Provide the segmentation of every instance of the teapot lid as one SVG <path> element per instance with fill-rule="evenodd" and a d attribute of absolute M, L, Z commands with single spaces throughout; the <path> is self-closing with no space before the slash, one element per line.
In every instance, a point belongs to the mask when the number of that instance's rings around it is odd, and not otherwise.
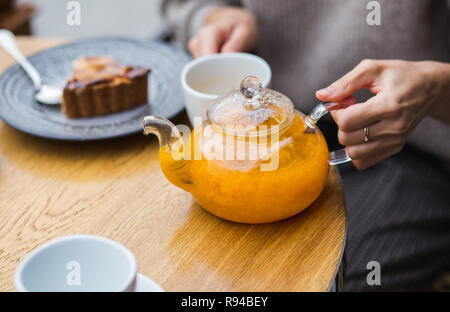
<path fill-rule="evenodd" d="M 235 90 L 220 99 L 214 104 L 209 107 L 207 113 L 210 122 L 221 127 L 229 133 L 231 128 L 234 134 L 259 135 L 261 130 L 270 130 L 272 126 L 277 126 L 280 130 L 289 126 L 293 119 L 294 113 L 294 106 L 291 100 L 284 95 L 268 88 L 263 88 L 261 81 L 256 76 L 246 76 L 241 82 L 239 90 Z"/>

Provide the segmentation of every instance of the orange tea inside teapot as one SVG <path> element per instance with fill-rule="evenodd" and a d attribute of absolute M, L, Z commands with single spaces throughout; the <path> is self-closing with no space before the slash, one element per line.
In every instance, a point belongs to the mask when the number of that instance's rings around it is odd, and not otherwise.
<path fill-rule="evenodd" d="M 282 220 L 298 213 L 305 209 L 319 196 L 325 185 L 329 168 L 329 153 L 324 137 L 315 125 L 317 114 L 324 114 L 323 109 L 315 115 L 306 116 L 295 110 L 292 102 L 281 93 L 262 87 L 257 77 L 245 77 L 241 84 L 241 88 L 222 98 L 208 108 L 208 120 L 196 126 L 189 136 L 183 139 L 177 128 L 166 119 L 150 116 L 144 118 L 144 132 L 157 134 L 160 142 L 159 160 L 163 173 L 171 183 L 191 193 L 203 208 L 217 216 L 231 221 L 245 223 L 264 223 Z"/>

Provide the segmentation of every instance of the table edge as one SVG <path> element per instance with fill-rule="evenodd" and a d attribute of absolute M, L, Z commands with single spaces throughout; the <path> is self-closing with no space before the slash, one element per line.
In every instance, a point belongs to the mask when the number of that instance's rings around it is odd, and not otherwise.
<path fill-rule="evenodd" d="M 334 273 L 332 278 L 326 291 L 327 292 L 339 292 L 341 289 L 341 281 L 339 281 L 340 277 L 338 275 L 342 266 L 342 271 L 344 270 L 343 265 L 344 256 L 348 233 L 347 218 L 347 208 L 345 194 L 343 187 L 342 179 L 339 169 L 338 171 L 338 166 L 334 166 L 334 170 L 338 178 L 342 190 L 344 211 L 345 223 L 345 229 L 343 241 L 341 249 L 341 253 Z"/>

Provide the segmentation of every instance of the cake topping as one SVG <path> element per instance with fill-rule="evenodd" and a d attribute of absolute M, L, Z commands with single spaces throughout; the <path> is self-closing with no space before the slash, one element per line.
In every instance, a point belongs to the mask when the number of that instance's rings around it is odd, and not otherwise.
<path fill-rule="evenodd" d="M 85 57 L 79 58 L 73 61 L 73 76 L 67 83 L 66 88 L 72 89 L 75 88 L 80 88 L 92 85 L 111 82 L 115 79 L 131 79 L 151 72 L 148 68 L 141 67 L 125 66 L 116 61 L 112 56 L 102 56 L 100 57 Z"/>

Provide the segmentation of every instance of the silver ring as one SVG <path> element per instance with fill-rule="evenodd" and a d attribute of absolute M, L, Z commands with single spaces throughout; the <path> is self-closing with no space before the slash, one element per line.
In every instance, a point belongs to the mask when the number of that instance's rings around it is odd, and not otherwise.
<path fill-rule="evenodd" d="M 369 127 L 367 124 L 364 128 L 364 142 L 362 143 L 366 143 L 370 141 L 369 131 Z"/>

